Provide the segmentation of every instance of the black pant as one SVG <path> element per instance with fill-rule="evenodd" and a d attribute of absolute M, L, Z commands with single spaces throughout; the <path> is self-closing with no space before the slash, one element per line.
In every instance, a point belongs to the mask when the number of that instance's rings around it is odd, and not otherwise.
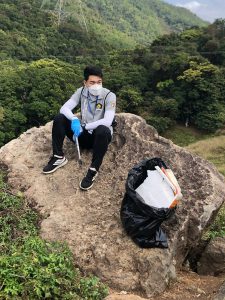
<path fill-rule="evenodd" d="M 93 153 L 91 165 L 90 167 L 94 168 L 97 170 L 99 170 L 111 139 L 111 133 L 109 128 L 103 125 L 101 125 L 94 129 L 92 134 L 88 133 L 85 129 L 78 138 L 80 147 L 83 148 L 89 149 L 93 148 Z M 73 132 L 71 129 L 71 121 L 66 118 L 63 114 L 59 114 L 55 116 L 53 121 L 52 134 L 52 140 L 53 154 L 61 156 L 64 156 L 63 149 L 63 143 L 66 135 L 72 142 L 73 140 Z"/>

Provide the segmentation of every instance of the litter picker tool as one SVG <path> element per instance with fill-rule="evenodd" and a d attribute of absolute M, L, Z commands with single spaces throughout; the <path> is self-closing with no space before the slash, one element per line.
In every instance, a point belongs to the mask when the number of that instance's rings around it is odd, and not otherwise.
<path fill-rule="evenodd" d="M 78 161 L 81 166 L 82 164 L 82 162 L 81 157 L 79 144 L 78 137 L 73 136 L 75 137 L 72 138 L 75 139 L 77 149 L 78 153 Z"/>

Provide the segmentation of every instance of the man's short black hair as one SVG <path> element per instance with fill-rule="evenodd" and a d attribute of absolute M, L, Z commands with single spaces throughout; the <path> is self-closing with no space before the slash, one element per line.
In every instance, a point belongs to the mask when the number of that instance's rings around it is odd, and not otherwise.
<path fill-rule="evenodd" d="M 100 67 L 94 66 L 87 66 L 84 70 L 84 79 L 87 81 L 90 75 L 99 76 L 97 77 L 103 78 L 103 73 Z"/>

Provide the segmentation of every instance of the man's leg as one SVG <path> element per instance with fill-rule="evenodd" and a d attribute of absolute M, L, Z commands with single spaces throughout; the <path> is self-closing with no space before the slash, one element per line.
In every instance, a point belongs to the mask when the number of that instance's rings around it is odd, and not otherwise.
<path fill-rule="evenodd" d="M 91 149 L 93 146 L 94 138 L 93 134 L 91 134 L 86 130 L 84 129 L 80 136 L 78 138 L 79 144 L 81 148 L 87 149 Z"/>
<path fill-rule="evenodd" d="M 112 137 L 111 136 L 111 132 L 109 128 L 105 126 L 101 125 L 94 130 L 92 134 L 93 142 L 93 153 L 91 165 L 86 175 L 80 183 L 80 188 L 84 190 L 87 190 L 91 188 L 96 177 L 98 173 L 98 171 L 102 163 L 105 154 L 107 150 Z"/>
<path fill-rule="evenodd" d="M 44 166 L 43 173 L 48 174 L 52 173 L 58 169 L 59 168 L 65 165 L 68 161 L 64 156 L 63 149 L 63 144 L 65 136 L 72 140 L 73 134 L 73 133 L 70 127 L 71 125 L 71 121 L 66 118 L 63 114 L 60 114 L 56 115 L 53 121 L 52 134 L 52 140 L 53 156 L 45 167 Z"/>
<path fill-rule="evenodd" d="M 93 155 L 92 159 L 91 168 L 95 168 L 98 171 L 101 165 L 105 154 L 106 154 L 108 147 L 109 143 L 110 143 L 112 138 L 110 129 L 107 127 L 103 125 L 99 125 L 93 132 L 94 138 L 93 151 Z"/>
<path fill-rule="evenodd" d="M 59 114 L 57 115 L 56 115 L 53 121 L 52 134 L 52 141 L 53 155 L 64 156 L 63 149 L 63 143 L 66 135 L 71 141 L 73 136 L 73 132 L 71 129 L 71 121 L 66 118 L 63 114 Z"/>

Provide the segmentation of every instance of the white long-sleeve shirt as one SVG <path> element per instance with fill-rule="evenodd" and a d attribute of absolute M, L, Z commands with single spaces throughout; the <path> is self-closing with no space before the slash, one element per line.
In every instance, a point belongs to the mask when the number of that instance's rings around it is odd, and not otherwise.
<path fill-rule="evenodd" d="M 93 130 L 100 125 L 106 126 L 110 128 L 113 121 L 115 115 L 116 105 L 116 95 L 105 88 L 103 88 L 100 96 L 94 96 L 89 93 L 86 87 L 82 87 L 77 90 L 65 104 L 61 107 L 60 112 L 66 116 L 70 120 L 76 118 L 72 111 L 75 108 L 81 103 L 81 120 L 86 123 L 85 130 Z"/>

